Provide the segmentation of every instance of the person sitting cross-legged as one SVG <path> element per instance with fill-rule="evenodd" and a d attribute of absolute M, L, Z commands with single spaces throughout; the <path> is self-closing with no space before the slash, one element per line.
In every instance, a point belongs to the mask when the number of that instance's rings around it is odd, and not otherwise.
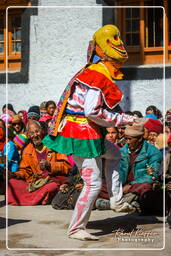
<path fill-rule="evenodd" d="M 27 205 L 46 204 L 50 203 L 53 197 L 59 189 L 59 186 L 65 182 L 68 174 L 71 168 L 68 158 L 66 155 L 51 151 L 42 143 L 43 135 L 42 128 L 39 122 L 34 120 L 28 122 L 26 130 L 27 130 L 27 136 L 30 140 L 30 142 L 24 149 L 21 156 L 21 161 L 18 169 L 15 173 L 9 176 L 8 195 L 8 203 L 12 205 Z"/>
<path fill-rule="evenodd" d="M 83 186 L 83 181 L 78 170 L 77 166 L 74 164 L 71 171 L 70 170 L 70 174 L 64 184 L 61 185 L 58 192 L 57 193 L 54 197 L 51 203 L 52 207 L 53 208 L 58 210 L 61 209 L 74 209 L 75 205 L 80 194 L 82 190 Z"/>
<path fill-rule="evenodd" d="M 102 172 L 102 186 L 99 194 L 95 202 L 95 206 L 94 207 L 99 210 L 109 210 L 111 209 L 110 206 L 109 194 L 108 194 L 106 181 L 104 169 L 106 163 L 105 160 L 106 159 L 102 159 L 102 163 L 103 167 Z M 120 156 L 119 147 L 116 143 L 117 143 L 117 140 L 119 132 L 117 127 L 109 127 L 107 128 L 106 129 L 106 133 L 105 137 L 110 143 L 115 145 L 116 147 L 115 149 L 117 153 L 117 157 L 116 161 L 114 165 L 118 166 L 117 165 L 117 164 L 120 160 Z"/>
<path fill-rule="evenodd" d="M 143 212 L 141 213 L 150 212 L 155 209 L 154 203 L 151 202 L 152 198 L 154 199 L 155 195 L 153 192 L 151 195 L 151 191 L 153 191 L 154 185 L 152 184 L 156 184 L 158 177 L 158 173 L 160 169 L 162 159 L 162 155 L 158 149 L 154 146 L 150 144 L 143 138 L 144 130 L 143 126 L 137 124 L 132 126 L 127 126 L 125 130 L 125 135 L 126 145 L 120 149 L 121 153 L 120 175 L 120 179 L 123 185 L 123 191 L 125 200 L 137 208 L 137 212 Z M 161 210 L 162 208 L 162 202 L 161 204 Z"/>

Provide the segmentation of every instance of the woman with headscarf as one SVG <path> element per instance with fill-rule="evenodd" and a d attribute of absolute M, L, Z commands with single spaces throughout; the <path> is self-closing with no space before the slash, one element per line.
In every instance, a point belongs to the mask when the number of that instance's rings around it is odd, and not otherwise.
<path fill-rule="evenodd" d="M 20 110 L 18 113 L 18 114 L 23 121 L 23 122 L 26 127 L 28 120 L 27 115 L 27 111 L 25 110 Z"/>
<path fill-rule="evenodd" d="M 9 104 L 5 104 L 2 108 L 2 112 L 5 113 L 7 113 L 11 116 L 15 115 L 16 113 L 14 109 L 12 104 L 8 103 Z"/>
<path fill-rule="evenodd" d="M 162 117 L 161 111 L 155 106 L 153 105 L 151 105 L 147 107 L 145 112 L 147 116 L 149 113 L 150 114 L 155 115 L 157 119 L 161 119 Z M 146 117 L 148 117 L 151 118 L 148 116 Z"/>

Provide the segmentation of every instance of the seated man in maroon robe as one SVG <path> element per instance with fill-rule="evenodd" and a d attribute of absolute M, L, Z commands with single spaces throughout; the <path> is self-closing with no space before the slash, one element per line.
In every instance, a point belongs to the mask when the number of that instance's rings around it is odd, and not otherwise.
<path fill-rule="evenodd" d="M 33 120 L 28 122 L 27 129 L 27 135 L 30 139 L 30 143 L 26 146 L 22 153 L 21 160 L 18 171 L 11 175 L 11 178 L 9 179 L 8 192 L 8 203 L 14 205 L 27 205 L 46 204 L 50 203 L 53 197 L 59 189 L 59 186 L 64 183 L 71 168 L 68 158 L 66 155 L 51 151 L 42 143 L 43 135 L 42 128 L 38 121 Z"/>

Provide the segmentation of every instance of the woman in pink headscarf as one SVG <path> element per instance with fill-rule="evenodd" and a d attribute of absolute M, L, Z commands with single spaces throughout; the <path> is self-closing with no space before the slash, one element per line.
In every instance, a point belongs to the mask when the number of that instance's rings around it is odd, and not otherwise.
<path fill-rule="evenodd" d="M 8 113 L 4 113 L 0 115 L 0 120 L 3 120 L 9 129 L 12 125 L 12 118 Z"/>

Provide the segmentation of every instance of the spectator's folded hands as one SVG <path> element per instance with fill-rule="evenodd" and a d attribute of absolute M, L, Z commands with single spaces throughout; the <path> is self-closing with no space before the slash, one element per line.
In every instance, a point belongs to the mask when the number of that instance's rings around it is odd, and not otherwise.
<path fill-rule="evenodd" d="M 77 191 L 81 191 L 83 187 L 83 184 L 76 184 L 75 187 Z"/>
<path fill-rule="evenodd" d="M 125 186 L 124 184 L 123 190 L 123 194 L 127 194 L 130 188 L 131 188 L 131 184 L 126 184 Z"/>
<path fill-rule="evenodd" d="M 12 172 L 8 171 L 8 179 L 15 178 L 17 178 L 17 176 L 15 172 Z"/>
<path fill-rule="evenodd" d="M 40 169 L 42 170 L 46 169 L 50 169 L 51 164 L 50 163 L 49 161 L 45 160 L 41 160 L 40 163 Z"/>
<path fill-rule="evenodd" d="M 61 191 L 65 193 L 68 192 L 68 187 L 69 189 L 68 184 L 62 184 L 59 189 Z"/>

